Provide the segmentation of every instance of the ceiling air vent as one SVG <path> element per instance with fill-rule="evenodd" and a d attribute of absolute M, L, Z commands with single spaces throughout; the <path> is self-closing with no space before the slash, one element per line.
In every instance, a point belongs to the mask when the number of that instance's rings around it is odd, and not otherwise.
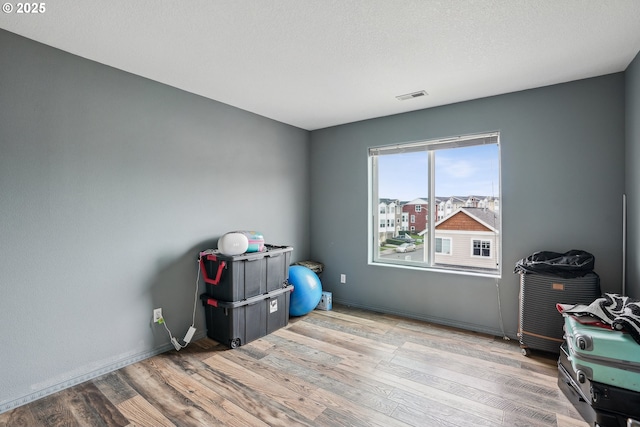
<path fill-rule="evenodd" d="M 399 96 L 396 96 L 397 99 L 402 101 L 405 100 L 412 99 L 428 95 L 426 91 L 423 90 Z"/>

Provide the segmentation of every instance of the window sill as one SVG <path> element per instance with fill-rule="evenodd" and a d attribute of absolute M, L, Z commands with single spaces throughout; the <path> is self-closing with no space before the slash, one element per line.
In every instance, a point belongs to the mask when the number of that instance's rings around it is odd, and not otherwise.
<path fill-rule="evenodd" d="M 382 262 L 369 260 L 368 265 L 380 267 L 387 267 L 419 271 L 434 273 L 453 274 L 467 276 L 471 276 L 488 278 L 501 279 L 501 272 L 476 271 L 452 269 L 439 267 L 430 267 L 414 265 L 400 264 L 386 262 Z"/>

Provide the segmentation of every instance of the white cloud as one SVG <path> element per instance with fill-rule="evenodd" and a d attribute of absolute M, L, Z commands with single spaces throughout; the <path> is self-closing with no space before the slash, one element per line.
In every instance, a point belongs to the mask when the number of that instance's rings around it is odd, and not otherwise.
<path fill-rule="evenodd" d="M 462 179 L 471 177 L 478 173 L 477 165 L 472 162 L 465 159 L 453 159 L 442 156 L 437 159 L 436 171 L 442 174 L 444 178 L 451 178 Z"/>

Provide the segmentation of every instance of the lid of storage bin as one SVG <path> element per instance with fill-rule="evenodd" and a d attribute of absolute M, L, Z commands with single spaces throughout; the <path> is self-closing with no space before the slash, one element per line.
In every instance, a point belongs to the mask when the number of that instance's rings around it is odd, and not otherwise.
<path fill-rule="evenodd" d="M 235 308 L 255 303 L 265 299 L 274 297 L 287 292 L 293 292 L 294 286 L 292 285 L 288 285 L 279 289 L 239 301 L 221 301 L 214 298 L 205 293 L 200 295 L 203 305 L 209 305 L 214 307 L 227 308 Z"/>
<path fill-rule="evenodd" d="M 278 256 L 284 253 L 293 251 L 293 247 L 287 246 L 265 245 L 265 250 L 260 252 L 248 252 L 238 255 L 225 255 L 217 249 L 209 249 L 200 253 L 200 256 L 208 255 L 212 255 L 218 258 L 229 261 L 256 260 L 265 257 L 271 257 Z"/>

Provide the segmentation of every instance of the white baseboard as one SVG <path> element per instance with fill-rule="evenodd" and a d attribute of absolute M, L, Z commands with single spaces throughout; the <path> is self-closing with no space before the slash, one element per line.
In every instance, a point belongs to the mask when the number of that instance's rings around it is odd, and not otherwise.
<path fill-rule="evenodd" d="M 137 362 L 174 349 L 172 344 L 169 342 L 152 350 L 143 352 L 130 356 L 124 358 L 118 361 L 85 373 L 72 378 L 67 379 L 52 386 L 47 387 L 17 398 L 7 400 L 0 402 L 0 414 L 10 410 L 29 403 L 65 389 L 96 378 Z M 206 337 L 206 331 L 203 329 L 194 334 L 193 341 Z"/>

